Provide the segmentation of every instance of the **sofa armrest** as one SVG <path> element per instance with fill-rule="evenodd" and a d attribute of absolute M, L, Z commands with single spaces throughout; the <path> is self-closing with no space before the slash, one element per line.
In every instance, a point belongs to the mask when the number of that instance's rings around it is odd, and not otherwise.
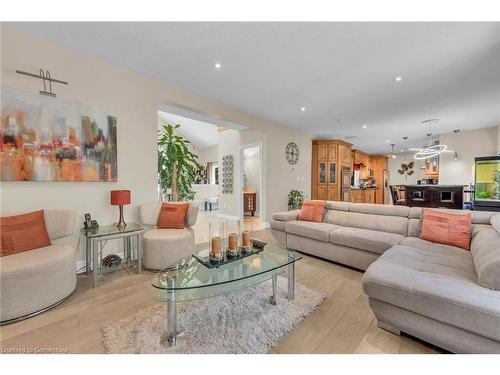
<path fill-rule="evenodd" d="M 291 211 L 288 211 L 275 213 L 272 215 L 272 219 L 279 221 L 289 221 L 296 220 L 300 211 L 301 210 L 295 210 Z"/>

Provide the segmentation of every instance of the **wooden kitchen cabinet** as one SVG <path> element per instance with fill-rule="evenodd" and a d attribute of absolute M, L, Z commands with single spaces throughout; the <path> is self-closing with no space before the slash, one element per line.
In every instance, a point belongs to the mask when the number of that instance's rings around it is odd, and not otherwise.
<path fill-rule="evenodd" d="M 359 150 L 354 150 L 354 164 L 361 164 L 365 166 L 368 166 L 369 162 L 369 155 Z"/>
<path fill-rule="evenodd" d="M 312 199 L 338 201 L 344 198 L 350 200 L 350 176 L 348 181 L 342 178 L 342 171 L 347 169 L 351 174 L 352 168 L 351 144 L 341 140 L 316 140 L 312 142 L 312 158 L 311 195 Z"/>
<path fill-rule="evenodd" d="M 375 189 L 373 188 L 369 188 L 365 189 L 353 189 L 351 192 L 351 202 L 356 203 L 371 203 L 371 204 L 375 203 Z"/>

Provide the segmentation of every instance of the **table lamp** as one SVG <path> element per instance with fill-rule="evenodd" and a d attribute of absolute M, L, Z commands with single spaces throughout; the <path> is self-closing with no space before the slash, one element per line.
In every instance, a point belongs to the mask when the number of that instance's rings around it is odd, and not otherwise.
<path fill-rule="evenodd" d="M 122 229 L 127 225 L 124 221 L 123 214 L 123 205 L 127 205 L 131 203 L 131 194 L 130 190 L 112 190 L 111 193 L 111 205 L 119 205 L 120 215 L 118 223 L 115 225 L 119 228 Z"/>

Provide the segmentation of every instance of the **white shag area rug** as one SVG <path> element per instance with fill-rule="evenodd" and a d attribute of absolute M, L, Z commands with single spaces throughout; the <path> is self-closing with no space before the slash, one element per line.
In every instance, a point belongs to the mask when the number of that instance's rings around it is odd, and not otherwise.
<path fill-rule="evenodd" d="M 267 353 L 271 347 L 276 346 L 289 332 L 321 303 L 325 296 L 298 283 L 295 286 L 295 299 L 291 303 L 287 299 L 287 279 L 278 276 L 277 291 L 277 305 L 270 305 L 269 298 L 272 293 L 270 280 L 248 289 L 203 300 L 185 303 L 177 305 L 178 328 L 185 332 L 178 338 L 176 347 L 170 347 L 160 340 L 166 336 L 167 305 L 154 305 L 121 320 L 109 323 L 103 327 L 104 345 L 108 353 L 141 353 L 212 354 Z"/>

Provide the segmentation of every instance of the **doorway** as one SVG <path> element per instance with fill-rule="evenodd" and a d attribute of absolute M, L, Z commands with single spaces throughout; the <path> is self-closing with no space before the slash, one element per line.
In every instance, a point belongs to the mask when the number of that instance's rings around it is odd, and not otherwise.
<path fill-rule="evenodd" d="M 262 185 L 262 172 L 263 170 L 262 145 L 261 141 L 256 143 L 250 144 L 240 146 L 240 179 L 241 193 L 238 199 L 239 203 L 239 211 L 240 215 L 243 219 L 244 225 L 247 229 L 256 230 L 263 229 L 263 217 L 264 209 Z"/>

